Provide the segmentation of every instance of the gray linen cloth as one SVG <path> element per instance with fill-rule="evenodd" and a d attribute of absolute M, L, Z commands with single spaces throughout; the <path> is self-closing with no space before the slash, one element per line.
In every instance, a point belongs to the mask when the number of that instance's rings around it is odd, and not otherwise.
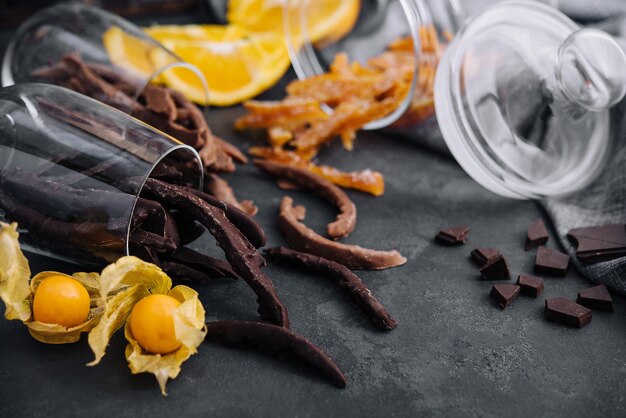
<path fill-rule="evenodd" d="M 626 256 L 611 261 L 588 265 L 581 264 L 575 257 L 575 247 L 566 237 L 567 232 L 573 228 L 596 225 L 619 224 L 626 223 L 626 117 L 626 100 L 611 111 L 613 139 L 612 151 L 603 171 L 595 181 L 583 190 L 569 196 L 545 199 L 540 203 L 549 215 L 558 234 L 561 243 L 572 256 L 572 261 L 579 271 L 594 283 L 601 283 L 622 294 L 626 294 Z M 611 18 L 604 28 L 616 36 L 626 39 L 626 0 L 559 0 L 559 8 L 574 19 L 594 20 Z M 603 22 L 596 25 L 602 28 Z M 626 42 L 619 42 L 625 46 Z"/>
<path fill-rule="evenodd" d="M 626 105 L 622 104 L 612 111 L 614 136 L 611 154 L 603 171 L 595 181 L 583 190 L 571 195 L 563 197 L 546 199 L 540 202 L 549 215 L 558 234 L 561 243 L 572 257 L 572 261 L 579 271 L 594 283 L 603 284 L 620 293 L 626 294 L 626 256 L 614 260 L 590 265 L 583 265 L 575 258 L 575 248 L 565 235 L 571 228 L 590 226 L 626 223 L 626 118 L 622 117 L 626 109 Z"/>

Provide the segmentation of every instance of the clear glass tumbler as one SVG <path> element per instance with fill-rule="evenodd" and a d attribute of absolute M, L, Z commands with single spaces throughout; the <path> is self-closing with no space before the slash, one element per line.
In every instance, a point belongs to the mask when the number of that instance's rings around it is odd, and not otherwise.
<path fill-rule="evenodd" d="M 42 82 L 56 84 L 64 67 L 76 65 L 76 59 L 85 64 L 99 76 L 107 80 L 116 81 L 123 75 L 126 92 L 133 99 L 138 97 L 150 82 L 166 82 L 170 85 L 186 86 L 186 91 L 179 91 L 195 102 L 204 105 L 208 103 L 209 90 L 204 76 L 196 67 L 185 62 L 129 21 L 96 7 L 78 3 L 63 3 L 45 9 L 35 14 L 20 26 L 7 49 L 3 60 L 1 77 L 3 86 L 26 82 Z M 109 104 L 127 113 L 131 112 L 129 101 L 109 101 Z"/>
<path fill-rule="evenodd" d="M 22 242 L 27 250 L 67 261 L 83 264 L 110 262 L 129 254 L 129 236 L 133 212 L 145 180 L 162 164 L 173 165 L 183 172 L 183 181 L 200 189 L 203 181 L 203 167 L 198 153 L 192 148 L 120 111 L 67 89 L 51 85 L 32 83 L 24 83 L 0 89 L 0 221 L 19 223 Z"/>

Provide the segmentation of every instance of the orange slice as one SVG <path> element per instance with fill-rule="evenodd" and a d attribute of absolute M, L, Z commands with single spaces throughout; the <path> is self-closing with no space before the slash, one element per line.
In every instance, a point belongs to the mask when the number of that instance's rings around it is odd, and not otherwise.
<path fill-rule="evenodd" d="M 306 18 L 307 29 L 309 40 L 313 43 L 336 40 L 347 34 L 357 21 L 360 9 L 360 0 L 290 0 L 291 9 L 289 13 L 295 13 L 295 17 L 299 19 L 301 11 Z M 256 32 L 274 32 L 282 33 L 283 25 L 284 1 L 278 0 L 230 0 L 228 4 L 227 19 L 230 23 L 234 23 Z"/>
<path fill-rule="evenodd" d="M 197 67 L 205 77 L 209 88 L 208 104 L 226 106 L 238 103 L 253 97 L 275 84 L 289 67 L 290 61 L 284 41 L 281 35 L 269 33 L 252 33 L 240 27 L 233 25 L 220 26 L 216 25 L 189 25 L 187 26 L 165 26 L 149 28 L 146 32 L 183 60 Z M 162 78 L 166 85 L 182 93 L 191 100 L 201 104 L 207 104 L 202 86 L 198 77 L 188 70 L 179 68 L 174 68 L 163 73 Z M 154 49 L 149 56 L 154 67 L 161 68 L 171 63 L 170 58 L 165 51 Z"/>
<path fill-rule="evenodd" d="M 112 26 L 102 35 L 102 42 L 111 62 L 115 65 L 129 71 L 135 75 L 146 79 L 152 75 L 155 70 L 150 59 L 151 51 L 156 48 L 155 44 L 145 39 L 133 35 L 126 32 L 118 26 Z"/>

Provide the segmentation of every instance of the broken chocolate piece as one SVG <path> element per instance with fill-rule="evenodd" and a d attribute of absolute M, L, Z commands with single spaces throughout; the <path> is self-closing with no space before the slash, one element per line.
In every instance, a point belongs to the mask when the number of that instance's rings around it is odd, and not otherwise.
<path fill-rule="evenodd" d="M 579 291 L 578 296 L 577 303 L 591 309 L 594 309 L 613 312 L 613 303 L 609 292 L 605 285 L 598 285 L 587 289 Z"/>
<path fill-rule="evenodd" d="M 519 274 L 517 283 L 521 288 L 521 293 L 525 295 L 537 298 L 540 293 L 544 290 L 544 282 L 542 278 L 535 276 L 524 274 Z"/>
<path fill-rule="evenodd" d="M 504 309 L 510 305 L 520 292 L 520 286 L 513 284 L 493 284 L 490 294 L 492 298 L 496 301 L 501 309 Z"/>
<path fill-rule="evenodd" d="M 612 260 L 621 257 L 626 256 L 626 225 L 622 224 L 616 224 L 612 225 L 580 228 L 573 229 L 568 232 L 567 236 L 576 242 L 577 246 L 576 256 L 583 264 L 591 264 L 599 262 Z"/>
<path fill-rule="evenodd" d="M 406 263 L 407 259 L 397 251 L 380 251 L 368 249 L 355 245 L 344 244 L 324 238 L 300 222 L 305 216 L 306 209 L 302 206 L 293 207 L 293 200 L 289 197 L 284 197 L 280 203 L 279 228 L 287 241 L 295 250 L 306 252 L 338 262 L 351 269 L 383 269 L 398 266 Z"/>
<path fill-rule="evenodd" d="M 484 280 L 507 280 L 511 278 L 510 273 L 507 262 L 503 256 L 500 255 L 490 261 L 481 268 L 480 272 Z"/>
<path fill-rule="evenodd" d="M 589 323 L 592 318 L 592 314 L 591 310 L 574 302 L 562 297 L 558 297 L 545 300 L 545 311 L 547 320 L 560 323 L 566 325 L 581 328 Z"/>
<path fill-rule="evenodd" d="M 490 248 L 477 248 L 472 251 L 470 255 L 473 260 L 481 267 L 501 255 L 498 249 Z"/>
<path fill-rule="evenodd" d="M 334 239 L 338 239 L 346 236 L 353 231 L 356 225 L 357 215 L 356 207 L 344 191 L 329 181 L 318 175 L 306 170 L 288 165 L 266 160 L 253 160 L 254 165 L 269 174 L 285 180 L 299 188 L 312 191 L 338 208 L 340 213 L 337 216 L 335 221 L 328 224 L 327 229 L 328 235 Z"/>
<path fill-rule="evenodd" d="M 302 267 L 308 270 L 326 275 L 332 279 L 339 287 L 362 311 L 368 315 L 376 326 L 385 330 L 391 330 L 396 328 L 397 324 L 384 307 L 372 294 L 360 278 L 350 271 L 348 268 L 341 264 L 321 257 L 306 253 L 296 251 L 283 247 L 277 247 L 265 250 L 272 260 L 282 263 L 290 264 L 298 267 Z"/>
<path fill-rule="evenodd" d="M 569 267 L 570 256 L 559 251 L 542 246 L 540 246 L 537 252 L 535 261 L 534 270 L 536 273 L 540 273 L 561 276 L 566 276 Z"/>
<path fill-rule="evenodd" d="M 467 240 L 469 232 L 469 227 L 466 225 L 461 225 L 463 226 L 452 227 L 441 230 L 435 237 L 436 242 L 440 243 L 440 244 L 449 246 L 465 244 Z"/>
<path fill-rule="evenodd" d="M 225 320 L 227 321 L 208 322 L 206 340 L 231 346 L 242 345 L 248 345 L 272 353 L 284 353 L 295 357 L 317 369 L 334 385 L 343 389 L 347 383 L 345 376 L 331 358 L 326 353 L 303 337 L 292 332 L 285 328 L 269 324 L 256 322 L 235 320 Z"/>
<path fill-rule="evenodd" d="M 527 233 L 525 249 L 527 251 L 534 248 L 544 244 L 548 241 L 549 235 L 543 220 L 539 218 L 534 221 L 528 226 Z"/>
<path fill-rule="evenodd" d="M 248 240 L 243 233 L 230 222 L 222 210 L 211 205 L 180 187 L 168 184 L 155 179 L 147 178 L 144 187 L 144 191 L 161 201 L 164 206 L 173 207 L 188 213 L 202 223 L 215 238 L 233 269 L 254 291 L 258 295 L 259 309 L 262 319 L 270 321 L 280 326 L 289 327 L 289 322 L 287 309 L 279 299 L 272 282 L 260 269 L 265 265 L 265 260 Z"/>

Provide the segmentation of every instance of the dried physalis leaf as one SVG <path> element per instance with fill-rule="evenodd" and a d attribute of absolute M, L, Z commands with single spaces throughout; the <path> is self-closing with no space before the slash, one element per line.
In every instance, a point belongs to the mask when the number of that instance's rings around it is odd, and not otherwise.
<path fill-rule="evenodd" d="M 172 280 L 157 266 L 143 261 L 136 257 L 128 256 L 121 258 L 116 262 L 106 267 L 102 272 L 100 279 L 100 292 L 101 298 L 105 303 L 111 292 L 123 286 L 142 285 L 147 287 L 153 293 L 165 293 L 172 287 Z"/>
<path fill-rule="evenodd" d="M 19 319 L 28 327 L 31 335 L 39 341 L 52 344 L 72 343 L 78 341 L 81 333 L 90 331 L 98 322 L 103 309 L 99 301 L 99 277 L 97 273 L 76 273 L 71 276 L 57 272 L 41 272 L 31 279 L 29 265 L 20 248 L 18 239 L 17 224 L 0 224 L 0 296 L 7 307 L 5 315 L 6 319 Z M 68 290 L 73 296 L 66 298 Z"/>
<path fill-rule="evenodd" d="M 87 365 L 92 366 L 98 364 L 104 355 L 112 335 L 124 325 L 134 306 L 138 301 L 152 293 L 166 293 L 172 286 L 171 280 L 158 266 L 143 261 L 136 257 L 129 256 L 120 258 L 117 262 L 105 267 L 100 277 L 100 300 L 103 301 L 104 311 L 101 321 L 90 333 L 88 338 L 89 344 L 95 356 L 94 360 Z"/>
<path fill-rule="evenodd" d="M 135 257 L 124 257 L 103 270 L 100 280 L 101 290 L 110 292 L 101 296 L 106 299 L 104 314 L 99 324 L 90 332 L 89 343 L 96 358 L 89 365 L 98 364 L 104 355 L 112 334 L 125 324 L 125 334 L 129 344 L 126 350 L 126 357 L 133 374 L 147 372 L 154 373 L 164 395 L 167 380 L 177 376 L 183 362 L 196 352 L 206 333 L 204 321 L 205 313 L 196 292 L 185 286 L 172 287 L 171 279 L 157 266 L 143 261 Z M 172 333 L 169 337 L 170 345 L 163 349 L 161 337 L 167 333 L 167 320 L 171 321 Z M 166 317 L 151 317 L 156 311 Z M 140 335 L 133 335 L 133 330 L 139 331 Z M 156 298 L 156 304 L 150 305 Z M 156 339 L 154 332 L 159 332 Z M 151 344 L 156 341 L 156 346 Z"/>
<path fill-rule="evenodd" d="M 31 274 L 28 262 L 21 251 L 18 240 L 19 236 L 16 223 L 8 224 L 4 223 L 0 223 L 0 296 L 6 305 L 5 318 L 10 320 L 17 319 L 24 321 L 28 320 L 31 316 L 31 310 L 30 306 L 31 292 L 29 285 L 30 275 Z"/>
<path fill-rule="evenodd" d="M 167 380 L 176 378 L 180 372 L 181 366 L 187 359 L 197 352 L 197 348 L 202 342 L 206 336 L 205 312 L 196 292 L 187 286 L 180 285 L 173 288 L 167 295 L 178 301 L 180 305 L 173 312 L 175 338 L 180 344 L 179 348 L 167 354 L 154 354 L 145 350 L 135 338 L 129 320 L 125 327 L 125 335 L 129 344 L 126 349 L 126 356 L 132 373 L 137 374 L 146 372 L 154 374 L 160 386 L 162 394 L 166 395 L 166 386 Z"/>

